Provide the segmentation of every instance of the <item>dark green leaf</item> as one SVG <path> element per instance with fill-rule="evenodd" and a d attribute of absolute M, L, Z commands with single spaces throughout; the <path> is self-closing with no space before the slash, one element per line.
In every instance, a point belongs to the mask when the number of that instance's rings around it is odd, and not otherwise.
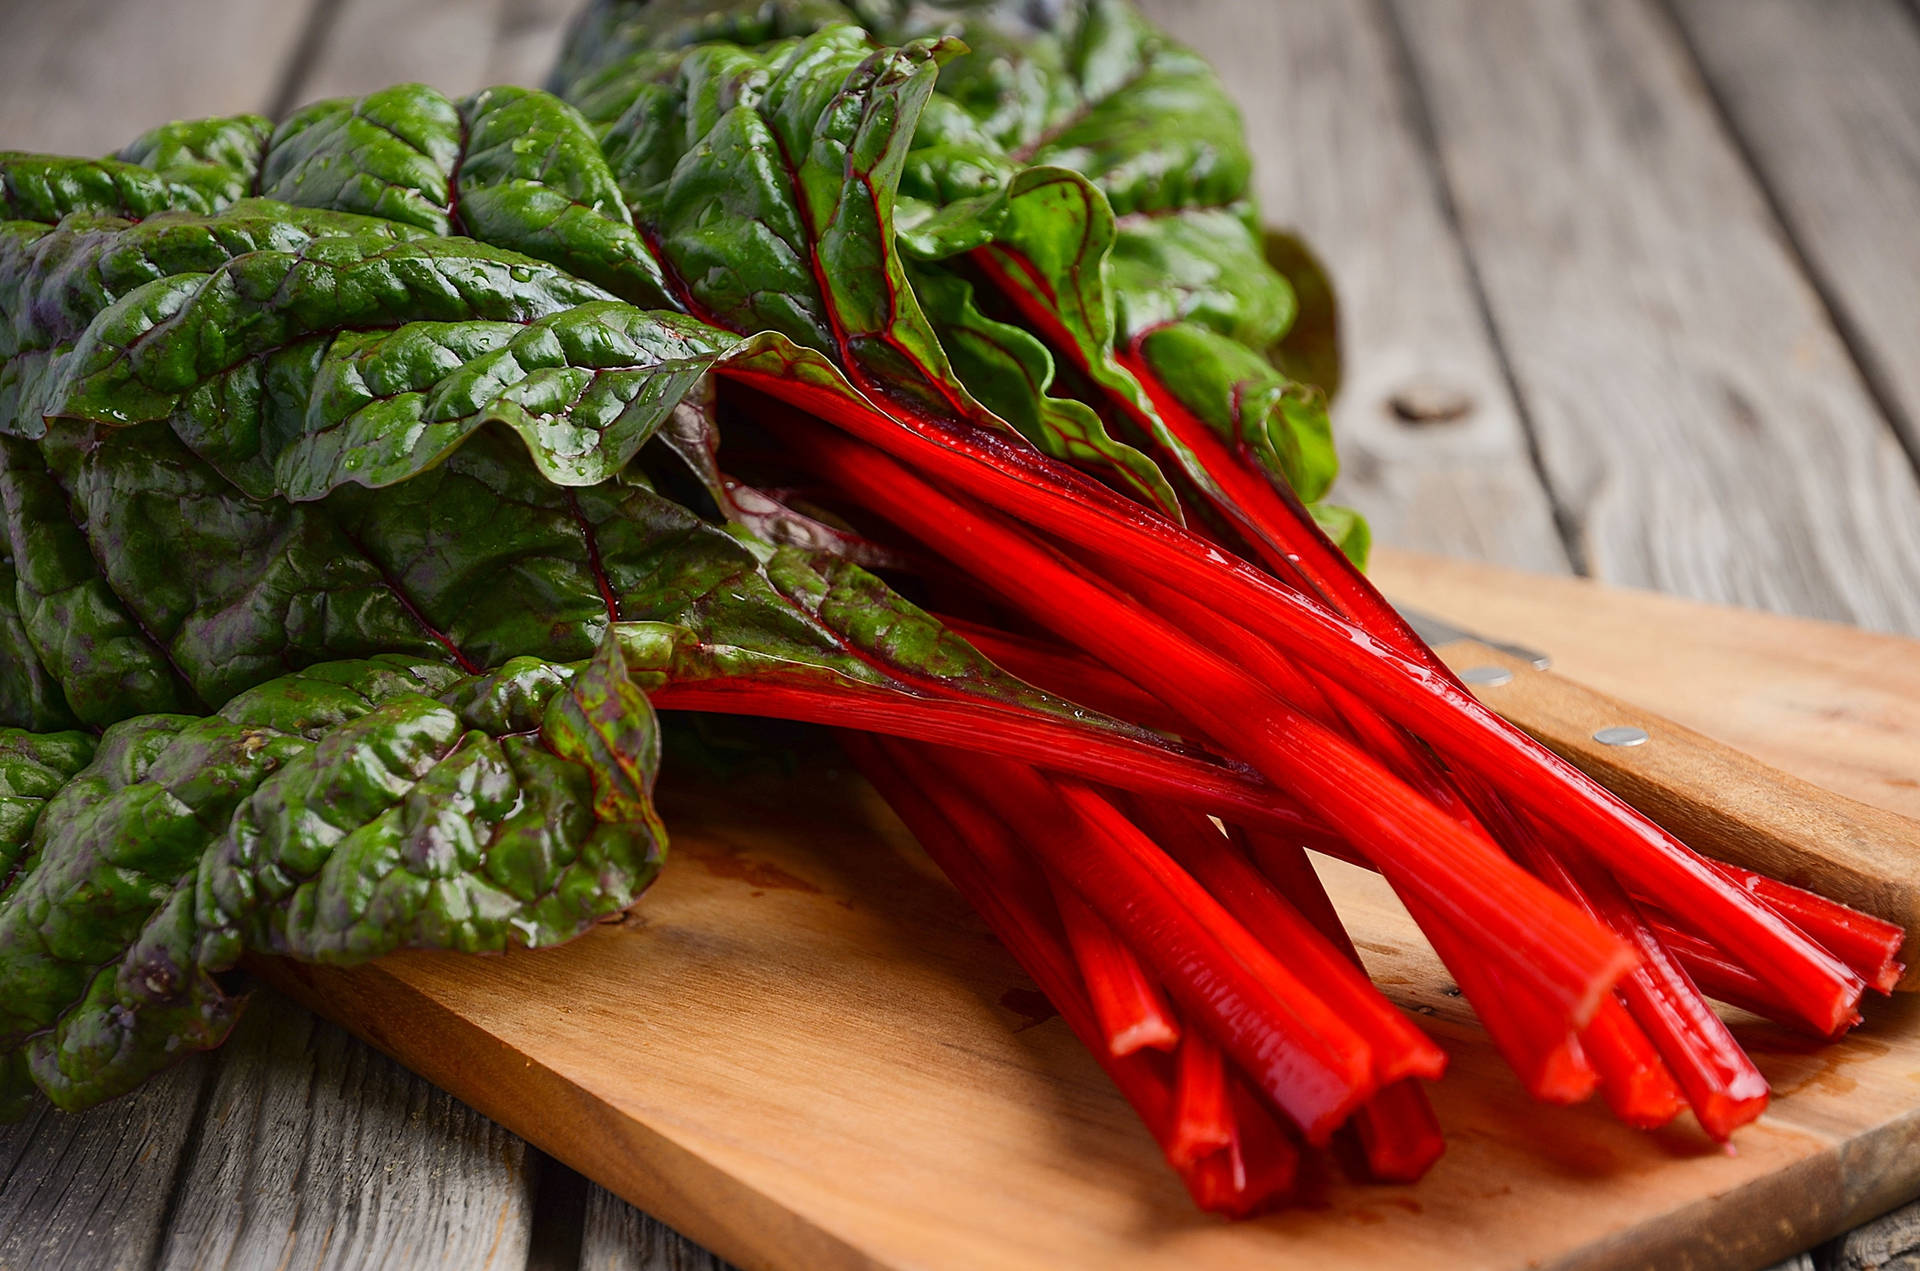
<path fill-rule="evenodd" d="M 135 224 L 117 218 L 78 214 L 55 229 L 23 222 L 0 227 L 0 431 L 31 438 L 41 436 L 52 388 L 45 382 L 53 365 L 71 351 L 72 343 L 114 303 L 144 284 L 185 275 L 216 272 L 241 255 L 266 250 L 298 256 L 318 237 L 347 236 L 362 241 L 403 241 L 424 236 L 423 231 L 375 219 L 245 199 L 216 215 L 165 212 Z"/>
<path fill-rule="evenodd" d="M 950 44 L 923 42 L 875 50 L 856 27 L 829 26 L 804 38 L 753 50 L 725 43 L 638 53 L 599 76 L 588 74 L 568 92 L 600 131 L 608 157 L 646 234 L 695 311 L 740 334 L 772 331 L 833 357 L 856 383 L 993 426 L 1002 425 L 976 403 L 952 370 L 905 277 L 894 242 L 893 199 L 917 120 Z"/>
<path fill-rule="evenodd" d="M 657 871 L 665 839 L 650 802 L 658 745 L 651 712 L 611 646 L 579 672 L 524 658 L 481 680 L 398 658 L 317 667 L 241 695 L 213 717 L 145 716 L 110 728 L 92 761 L 43 806 L 33 831 L 33 860 L 0 896 L 0 1052 L 24 1053 L 30 1078 L 59 1105 L 76 1108 L 123 1091 L 187 1050 L 219 1043 L 239 1006 L 218 980 L 248 952 L 352 963 L 405 947 L 492 950 L 557 943 L 631 904 Z M 30 776 L 31 765 L 0 750 L 0 781 Z"/>
<path fill-rule="evenodd" d="M 1161 469 L 1143 453 L 1111 436 L 1098 413 L 1084 402 L 1050 395 L 1055 371 L 1052 355 L 1043 342 L 1020 326 L 986 317 L 977 307 L 972 287 L 965 279 L 936 266 L 910 270 L 914 287 L 957 371 L 983 404 L 1050 455 L 1106 471 L 1122 486 L 1130 487 L 1147 502 L 1177 511 L 1176 501 Z"/>
<path fill-rule="evenodd" d="M 635 230 L 624 199 L 588 125 L 572 107 L 547 94 L 511 87 L 486 89 L 461 101 L 457 106 L 465 131 L 454 184 L 458 231 L 466 235 L 549 262 L 644 308 L 673 308 L 658 266 Z"/>
<path fill-rule="evenodd" d="M 146 132 L 116 153 L 113 158 L 153 170 L 175 191 L 174 209 L 212 211 L 227 207 L 253 193 L 264 152 L 273 131 L 272 124 L 263 117 L 251 114 L 169 123 Z M 189 206 L 189 191 L 198 196 L 202 206 Z"/>
<path fill-rule="evenodd" d="M 0 150 L 0 221 L 26 221 L 51 224 L 74 212 L 137 218 L 176 208 L 204 212 L 212 210 L 201 191 L 191 186 L 176 189 L 157 173 L 131 163 L 111 159 L 93 160 Z"/>
<path fill-rule="evenodd" d="M 402 84 L 360 98 L 320 101 L 299 110 L 276 129 L 259 174 L 258 194 L 295 205 L 353 212 L 405 223 L 442 236 L 452 231 L 454 206 L 452 178 L 462 151 L 462 121 L 452 101 L 426 85 Z"/>
<path fill-rule="evenodd" d="M 316 238 L 297 251 L 261 250 L 235 256 L 209 273 L 179 272 L 138 286 L 103 309 L 46 378 L 41 414 L 120 426 L 167 419 L 190 447 L 241 487 L 257 494 L 273 488 L 272 466 L 300 423 L 282 408 L 285 398 L 304 399 L 322 372 L 333 341 L 341 332 L 395 332 L 412 323 L 490 322 L 495 346 L 504 343 L 505 324 L 524 325 L 606 297 L 606 293 L 549 266 L 466 240 L 393 241 L 379 234 Z M 429 349 L 412 349 L 428 364 L 447 365 Z"/>

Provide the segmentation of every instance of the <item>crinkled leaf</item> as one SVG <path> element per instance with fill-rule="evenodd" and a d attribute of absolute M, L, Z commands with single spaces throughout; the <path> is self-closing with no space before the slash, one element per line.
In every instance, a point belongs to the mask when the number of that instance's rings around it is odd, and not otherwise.
<path fill-rule="evenodd" d="M 463 99 L 457 106 L 465 131 L 454 182 L 459 233 L 549 262 L 603 287 L 624 300 L 644 308 L 674 308 L 655 261 L 635 229 L 622 194 L 587 123 L 574 108 L 545 93 L 508 87 L 487 89 Z"/>
<path fill-rule="evenodd" d="M 19 870 L 25 867 L 33 829 L 46 802 L 93 759 L 98 739 L 85 731 L 37 732 L 7 728 L 0 730 L 0 892 L 6 888 Z"/>
<path fill-rule="evenodd" d="M 103 575 L 85 527 L 76 521 L 67 491 L 33 444 L 0 436 L 0 503 L 5 509 L 15 572 L 15 607 L 26 642 L 41 669 L 59 684 L 64 706 L 82 723 L 99 725 L 124 716 L 130 703 L 149 710 L 191 710 L 202 703 L 172 665 L 167 649 L 153 638 Z M 14 716 L 10 723 L 30 723 L 31 716 Z M 169 567 L 178 572 L 180 557 L 173 557 Z"/>
<path fill-rule="evenodd" d="M 0 540 L 6 559 L 0 559 L 0 722 L 38 732 L 68 727 L 77 722 L 67 706 L 62 688 L 41 664 L 21 611 L 17 575 L 13 564 L 9 537 Z"/>
<path fill-rule="evenodd" d="M 150 130 L 120 149 L 112 158 L 153 170 L 176 192 L 173 207 L 179 210 L 213 211 L 230 205 L 252 194 L 273 128 L 270 121 L 256 114 L 173 122 Z M 188 206 L 188 191 L 197 196 L 202 206 Z"/>
<path fill-rule="evenodd" d="M 170 673 L 159 689 L 184 681 L 190 698 L 217 705 L 250 686 L 310 663 L 393 652 L 445 658 L 445 647 L 378 563 L 368 558 L 348 529 L 323 508 L 250 497 L 226 482 L 161 425 L 115 429 L 62 428 L 43 447 L 55 477 L 69 493 L 67 523 L 86 551 L 86 595 L 112 602 L 124 622 L 143 639 L 150 660 Z M 47 640 L 38 649 L 42 664 L 90 724 L 101 725 L 140 712 L 182 708 L 146 682 L 98 679 L 96 649 L 76 640 Z M 57 622 L 44 628 L 58 638 Z"/>
<path fill-rule="evenodd" d="M 829 26 L 809 36 L 755 50 L 724 43 L 640 53 L 570 88 L 568 94 L 599 130 L 608 157 L 649 240 L 695 310 L 736 333 L 772 331 L 836 358 L 855 382 L 997 426 L 955 375 L 907 283 L 893 237 L 894 192 L 917 118 L 950 45 L 925 41 L 875 50 L 856 27 Z"/>
<path fill-rule="evenodd" d="M 942 74 L 941 91 L 965 110 L 1010 159 L 1021 165 L 1071 167 L 1093 179 L 1118 213 L 1157 212 L 1178 208 L 1223 206 L 1244 197 L 1251 169 L 1237 108 L 1209 65 L 1147 22 L 1126 0 L 1064 0 L 1051 4 L 985 3 L 941 8 L 909 4 L 887 5 L 875 31 L 882 39 L 897 40 L 935 34 L 955 34 L 973 51 Z"/>
<path fill-rule="evenodd" d="M 453 101 L 423 84 L 400 84 L 357 99 L 329 99 L 301 108 L 277 128 L 261 166 L 257 193 L 295 205 L 350 211 L 409 224 L 441 236 L 452 232 L 455 206 L 452 177 L 461 154 L 462 122 Z"/>
<path fill-rule="evenodd" d="M 259 116 L 219 117 L 168 124 L 142 135 L 108 160 L 94 161 L 21 154 L 0 155 L 0 188 L 9 191 L 5 217 L 51 224 L 73 210 L 140 219 L 164 211 L 215 212 L 254 194 L 299 207 L 363 214 L 433 235 L 461 234 L 549 262 L 644 307 L 673 307 L 655 261 L 635 230 L 626 204 L 590 128 L 575 109 L 549 94 L 513 87 L 490 88 L 456 101 L 424 85 L 400 85 L 362 97 L 314 102 L 275 129 Z"/>
<path fill-rule="evenodd" d="M 135 164 L 113 159 L 95 160 L 0 150 L 0 221 L 25 221 L 51 224 L 74 212 L 137 218 L 172 209 L 212 211 L 202 191 L 192 183 L 177 188 L 157 173 Z"/>
<path fill-rule="evenodd" d="M 215 215 L 171 212 L 156 214 L 137 224 L 119 218 L 80 214 L 53 228 L 23 222 L 0 227 L 0 431 L 31 438 L 42 436 L 51 388 L 46 382 L 53 364 L 70 352 L 74 341 L 114 303 L 144 284 L 188 274 L 216 272 L 239 256 L 265 249 L 298 256 L 318 237 L 347 236 L 363 241 L 403 241 L 424 236 L 425 232 L 391 222 L 324 210 L 298 209 L 262 200 L 244 200 Z"/>
<path fill-rule="evenodd" d="M 22 1054 L 30 1078 L 60 1106 L 79 1107 L 123 1091 L 186 1051 L 219 1043 L 239 1006 L 218 979 L 249 952 L 353 963 L 407 946 L 477 951 L 562 942 L 630 904 L 656 873 L 666 841 L 650 801 L 658 753 L 654 717 L 612 644 L 580 672 L 522 658 L 481 679 L 398 658 L 320 666 L 252 690 L 210 717 L 142 716 L 108 729 L 91 761 L 43 804 L 32 832 L 32 860 L 0 897 L 0 1053 Z M 0 748 L 0 782 L 36 776 L 31 763 Z"/>
<path fill-rule="evenodd" d="M 183 441 L 235 483 L 255 494 L 272 488 L 270 470 L 289 438 L 274 431 L 289 424 L 284 399 L 306 397 L 341 332 L 392 331 L 413 322 L 527 324 L 606 297 L 601 289 L 525 257 L 465 240 L 392 241 L 377 235 L 343 235 L 313 239 L 298 251 L 258 250 L 235 256 L 208 273 L 177 272 L 136 287 L 103 310 L 47 375 L 41 414 L 118 425 L 169 419 Z"/>
<path fill-rule="evenodd" d="M 591 484 L 615 476 L 706 373 L 714 343 L 700 324 L 605 301 L 584 303 L 525 325 L 494 322 L 410 323 L 391 331 L 341 334 L 325 348 L 313 377 L 305 428 L 274 456 L 276 492 L 294 500 L 312 499 L 337 486 L 343 474 L 366 485 L 385 485 L 432 465 L 483 424 L 502 423 L 521 435 L 544 475 L 562 485 Z"/>
<path fill-rule="evenodd" d="M 1179 216 L 1122 218 L 1115 231 L 1107 278 L 1116 303 L 1118 329 L 1127 340 L 1174 321 L 1200 324 L 1255 351 L 1269 350 L 1290 329 L 1298 309 L 1293 290 L 1268 264 L 1260 244 L 1236 215 L 1218 210 L 1195 210 Z"/>

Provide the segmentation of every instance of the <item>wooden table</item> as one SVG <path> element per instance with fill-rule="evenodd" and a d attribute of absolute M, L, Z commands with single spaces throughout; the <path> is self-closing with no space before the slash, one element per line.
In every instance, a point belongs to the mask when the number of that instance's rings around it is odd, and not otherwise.
<path fill-rule="evenodd" d="M 1920 634 L 1920 12 L 1898 0 L 1617 0 L 1529 5 L 1486 0 L 1156 0 L 1148 6 L 1223 67 L 1260 149 L 1259 192 L 1272 222 L 1298 227 L 1324 255 L 1340 285 L 1349 372 L 1337 413 L 1346 465 L 1341 487 L 1388 543 Z M 192 1060 L 133 1096 L 79 1117 L 43 1112 L 0 1132 L 0 1268 L 276 1266 L 696 1268 L 716 1260 L 334 1028 L 263 995 L 224 1050 Z M 574 0 L 0 0 L 0 145 L 102 153 L 159 119 L 288 106 L 416 78 L 459 93 L 490 82 L 540 82 Z M 1870 1268 L 1920 1257 L 1920 1205 L 1854 1231 L 1788 1266 Z"/>

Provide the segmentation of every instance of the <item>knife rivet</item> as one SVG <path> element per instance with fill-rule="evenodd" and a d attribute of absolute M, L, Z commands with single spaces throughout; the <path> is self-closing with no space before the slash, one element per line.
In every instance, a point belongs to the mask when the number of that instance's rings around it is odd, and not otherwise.
<path fill-rule="evenodd" d="M 1641 745 L 1649 740 L 1649 735 L 1645 730 L 1635 726 L 1610 726 L 1599 729 L 1592 734 L 1593 739 L 1605 745 L 1627 747 Z"/>
<path fill-rule="evenodd" d="M 1497 687 L 1511 683 L 1514 677 L 1512 672 L 1503 667 L 1495 665 L 1481 665 L 1464 669 L 1459 674 L 1462 681 L 1476 686 Z"/>

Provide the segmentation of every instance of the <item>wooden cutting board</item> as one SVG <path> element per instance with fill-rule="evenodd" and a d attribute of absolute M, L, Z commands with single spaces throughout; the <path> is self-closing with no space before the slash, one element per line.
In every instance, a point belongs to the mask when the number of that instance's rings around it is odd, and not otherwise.
<path fill-rule="evenodd" d="M 1359 1186 L 1334 1175 L 1309 1180 L 1300 1208 L 1235 1226 L 1198 1214 L 1103 1075 L 876 798 L 855 777 L 818 765 L 720 790 L 675 787 L 666 809 L 675 840 L 665 876 L 632 915 L 562 949 L 490 958 L 413 954 L 352 970 L 270 965 L 268 978 L 564 1161 L 748 1268 L 1323 1268 L 1760 1267 L 1920 1193 L 1920 996 L 1871 1003 L 1865 1028 L 1824 1050 L 1744 1016 L 1734 1025 L 1777 1091 L 1771 1112 L 1723 1151 L 1684 1121 L 1651 1136 L 1621 1128 L 1596 1107 L 1546 1108 L 1523 1097 L 1401 908 L 1375 877 L 1329 862 L 1327 881 L 1377 981 L 1451 1052 L 1452 1070 L 1434 1092 L 1450 1150 L 1416 1187 Z M 1920 816 L 1920 642 L 1483 567 L 1393 555 L 1375 568 L 1389 594 L 1479 630 L 1551 650 L 1562 672 L 1647 706 L 1853 797 Z"/>

